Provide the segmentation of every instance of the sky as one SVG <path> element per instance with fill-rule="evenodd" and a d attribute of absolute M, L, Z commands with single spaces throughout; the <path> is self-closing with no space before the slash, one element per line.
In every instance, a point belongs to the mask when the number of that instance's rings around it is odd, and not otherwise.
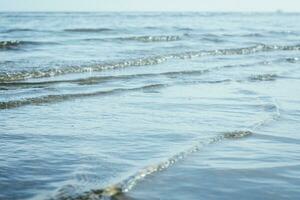
<path fill-rule="evenodd" d="M 274 11 L 279 10 L 289 12 L 300 12 L 300 0 L 0 0 L 0 11 L 251 11 Z"/>

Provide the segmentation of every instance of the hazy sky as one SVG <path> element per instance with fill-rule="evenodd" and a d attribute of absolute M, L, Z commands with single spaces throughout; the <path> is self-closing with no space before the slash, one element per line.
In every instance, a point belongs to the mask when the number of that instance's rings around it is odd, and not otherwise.
<path fill-rule="evenodd" d="M 300 0 L 0 0 L 0 10 L 3 11 L 273 11 L 277 10 L 290 11 L 300 11 Z"/>

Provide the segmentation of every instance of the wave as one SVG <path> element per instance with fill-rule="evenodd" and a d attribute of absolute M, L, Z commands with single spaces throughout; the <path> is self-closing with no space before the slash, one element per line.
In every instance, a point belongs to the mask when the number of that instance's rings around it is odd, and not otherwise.
<path fill-rule="evenodd" d="M 133 91 L 137 91 L 150 90 L 161 88 L 167 86 L 164 84 L 151 84 L 153 85 L 148 85 L 140 87 L 130 88 L 121 88 L 105 91 L 101 91 L 90 93 L 81 93 L 65 94 L 53 95 L 49 95 L 38 97 L 27 98 L 19 100 L 4 102 L 0 102 L 0 109 L 10 109 L 28 105 L 39 105 L 49 103 L 53 103 L 60 102 L 68 100 L 76 99 L 80 98 L 97 96 L 110 95 L 118 93 Z"/>
<path fill-rule="evenodd" d="M 218 38 L 218 37 L 213 38 L 211 37 L 204 37 L 200 40 L 211 42 L 218 43 L 222 43 L 226 41 L 226 40 Z"/>
<path fill-rule="evenodd" d="M 24 28 L 12 28 L 14 29 L 10 29 L 3 31 L 0 32 L 5 33 L 20 32 L 27 32 L 36 31 L 34 29 Z"/>
<path fill-rule="evenodd" d="M 263 37 L 267 36 L 261 33 L 247 33 L 249 34 L 245 34 L 239 35 L 242 37 Z"/>
<path fill-rule="evenodd" d="M 120 182 L 101 189 L 95 189 L 84 193 L 76 197 L 73 197 L 57 195 L 55 199 L 70 199 L 74 200 L 87 199 L 127 199 L 125 194 L 129 191 L 136 185 L 143 180 L 149 176 L 154 174 L 158 172 L 164 171 L 171 167 L 180 161 L 184 160 L 188 156 L 194 153 L 198 152 L 204 147 L 208 145 L 220 142 L 225 139 L 241 139 L 245 137 L 252 136 L 253 132 L 246 130 L 237 131 L 227 132 L 205 140 L 199 139 L 189 148 L 183 150 L 174 155 L 167 159 L 157 164 L 151 165 L 144 168 L 136 173 L 132 175 Z"/>
<path fill-rule="evenodd" d="M 168 42 L 181 40 L 181 37 L 176 35 L 151 35 L 147 36 L 147 35 L 145 36 L 136 36 L 124 37 L 100 38 L 87 38 L 82 40 L 87 41 L 113 41 L 117 40 L 122 41 L 134 41 L 147 43 L 156 42 Z"/>
<path fill-rule="evenodd" d="M 284 30 L 280 31 L 268 31 L 268 33 L 276 35 L 281 35 L 285 36 L 290 35 L 296 35 L 296 36 L 300 34 L 299 32 L 287 30 L 286 31 Z"/>
<path fill-rule="evenodd" d="M 297 57 L 288 57 L 290 58 L 285 58 L 286 61 L 290 63 L 295 63 L 299 61 L 299 58 Z"/>
<path fill-rule="evenodd" d="M 236 34 L 224 34 L 220 35 L 220 37 L 224 36 L 225 37 L 253 37 L 258 38 L 274 36 L 280 35 L 278 36 L 284 36 L 291 35 L 298 36 L 299 34 L 298 32 L 290 31 L 264 31 L 262 32 L 254 32 L 250 33 Z"/>
<path fill-rule="evenodd" d="M 134 79 L 147 78 L 153 78 L 161 76 L 164 76 L 177 79 L 177 78 L 185 76 L 196 76 L 200 75 L 225 68 L 244 67 L 248 67 L 264 63 L 262 62 L 256 62 L 252 63 L 244 64 L 228 65 L 224 65 L 212 67 L 208 69 L 192 70 L 175 71 L 171 71 L 156 73 L 151 73 L 131 74 L 127 75 L 105 76 L 93 76 L 85 78 L 73 79 L 61 80 L 39 81 L 28 81 L 6 82 L 0 82 L 0 86 L 1 86 L 7 90 L 11 88 L 30 88 L 35 87 L 39 88 L 43 87 L 47 87 L 51 85 L 65 83 L 83 85 L 93 85 L 110 81 L 126 81 Z M 198 80 L 197 83 L 207 83 L 209 84 L 230 82 L 234 80 L 231 79 L 224 79 L 220 80 Z"/>
<path fill-rule="evenodd" d="M 134 174 L 124 179 L 119 182 L 103 188 L 99 189 L 94 189 L 86 192 L 76 197 L 71 197 L 64 194 L 66 196 L 57 196 L 52 199 L 70 199 L 74 200 L 87 199 L 128 199 L 125 194 L 128 192 L 140 182 L 146 178 L 159 172 L 164 171 L 168 169 L 177 163 L 183 160 L 187 157 L 194 153 L 201 151 L 205 146 L 216 143 L 221 142 L 226 139 L 229 140 L 236 140 L 245 138 L 253 135 L 256 130 L 260 127 L 265 125 L 277 119 L 280 115 L 279 108 L 274 98 L 270 98 L 273 102 L 272 105 L 276 107 L 275 112 L 270 116 L 266 119 L 260 121 L 256 123 L 248 128 L 244 130 L 238 130 L 226 132 L 217 135 L 211 138 L 205 140 L 201 139 L 196 139 L 193 145 L 177 153 L 163 161 L 156 164 L 147 166 Z"/>
<path fill-rule="evenodd" d="M 238 55 L 244 55 L 257 53 L 261 52 L 282 51 L 300 51 L 300 45 L 287 46 L 279 45 L 271 45 L 259 44 L 254 46 L 241 48 L 221 49 L 204 51 L 194 51 L 154 56 L 116 62 L 105 64 L 97 64 L 85 66 L 73 66 L 43 70 L 22 71 L 18 72 L 4 72 L 0 73 L 0 82 L 7 82 L 23 80 L 31 78 L 38 78 L 49 77 L 67 74 L 74 73 L 80 73 L 96 71 L 100 71 L 109 69 L 129 67 L 137 66 L 141 66 L 156 65 L 167 61 L 171 59 L 189 59 L 197 57 L 210 56 L 215 56 Z"/>
<path fill-rule="evenodd" d="M 299 33 L 291 31 L 265 31 L 261 32 L 254 32 L 238 34 L 220 34 L 219 37 L 249 37 L 260 38 L 274 36 L 280 35 L 284 36 L 291 35 L 295 35 L 295 36 L 299 35 Z"/>
<path fill-rule="evenodd" d="M 15 40 L 11 40 L 9 41 L 0 41 L 0 49 L 4 50 L 8 49 L 9 50 L 13 49 L 17 49 L 21 46 L 26 45 L 41 45 L 50 44 L 48 45 L 53 44 L 60 44 L 56 42 L 50 42 L 34 41 L 21 41 Z M 0 76 L 0 81 L 1 79 L 1 74 Z"/>
<path fill-rule="evenodd" d="M 132 40 L 142 42 L 163 42 L 176 41 L 181 40 L 181 37 L 176 35 L 159 35 L 155 36 L 141 36 L 125 37 L 119 39 L 124 40 Z"/>
<path fill-rule="evenodd" d="M 180 27 L 174 26 L 173 28 L 177 29 L 175 30 L 184 31 L 194 31 L 195 29 L 188 27 Z"/>
<path fill-rule="evenodd" d="M 15 48 L 22 44 L 22 42 L 20 41 L 14 40 L 10 40 L 12 41 L 0 41 L 0 49 L 8 49 Z"/>
<path fill-rule="evenodd" d="M 0 82 L 8 82 L 28 79 L 31 78 L 38 78 L 49 77 L 73 73 L 80 73 L 96 71 L 100 71 L 110 69 L 127 67 L 134 66 L 140 66 L 155 65 L 164 62 L 167 58 L 168 57 L 158 56 L 157 57 L 153 57 L 122 61 L 108 64 L 98 64 L 87 66 L 74 66 L 59 68 L 55 68 L 44 70 L 40 70 L 24 71 L 8 73 L 4 72 L 0 73 Z"/>
<path fill-rule="evenodd" d="M 31 82 L 28 81 L 24 82 L 7 82 L 1 83 L 0 81 L 0 90 L 18 89 L 23 88 L 41 88 L 56 84 L 66 83 L 82 85 L 93 85 L 110 81 L 116 81 L 114 80 L 123 81 L 128 81 L 133 79 L 148 78 L 154 78 L 160 76 L 166 76 L 172 78 L 177 78 L 178 76 L 182 77 L 183 76 L 192 76 L 199 75 L 210 72 L 211 70 L 223 68 L 221 67 L 217 67 L 210 69 L 196 70 L 176 71 L 157 73 L 153 73 L 133 74 L 129 75 L 107 76 L 94 76 L 86 78 L 73 79 L 65 80 L 41 81 Z M 210 80 L 204 81 L 206 80 L 197 82 L 206 83 L 222 83 L 231 81 L 228 79 L 224 79 L 226 80 L 208 81 Z M 240 66 L 242 65 L 238 65 L 236 66 Z"/>
<path fill-rule="evenodd" d="M 64 29 L 64 31 L 69 32 L 76 32 L 80 33 L 83 32 L 90 33 L 88 32 L 92 33 L 105 32 L 113 31 L 113 29 L 107 28 L 75 28 L 71 29 Z"/>
<path fill-rule="evenodd" d="M 249 77 L 249 80 L 252 81 L 272 81 L 277 80 L 275 79 L 279 77 L 279 76 L 275 74 L 260 74 L 258 75 L 253 75 Z"/>
<path fill-rule="evenodd" d="M 238 34 L 224 34 L 221 36 L 230 37 L 266 37 L 266 35 L 262 33 L 259 33 L 255 32 L 253 33 Z"/>

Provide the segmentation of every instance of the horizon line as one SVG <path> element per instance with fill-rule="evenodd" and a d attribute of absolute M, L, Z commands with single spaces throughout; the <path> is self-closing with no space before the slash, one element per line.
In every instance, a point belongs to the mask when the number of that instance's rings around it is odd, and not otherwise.
<path fill-rule="evenodd" d="M 279 9 L 275 10 L 264 10 L 266 11 L 260 10 L 252 10 L 254 11 L 246 10 L 238 10 L 240 11 L 234 10 L 230 11 L 230 10 L 184 10 L 110 10 L 112 11 L 106 10 L 0 10 L 0 12 L 38 12 L 36 13 L 43 12 L 55 12 L 59 13 L 59 12 L 63 13 L 70 12 L 76 13 L 75 12 L 81 13 L 79 12 L 90 13 L 103 12 L 110 13 L 108 12 L 113 13 L 113 12 L 118 13 L 134 12 L 141 13 L 139 12 L 154 13 L 162 12 L 175 13 L 182 13 L 186 12 L 203 13 L 300 13 L 300 9 L 299 11 L 289 11 Z"/>

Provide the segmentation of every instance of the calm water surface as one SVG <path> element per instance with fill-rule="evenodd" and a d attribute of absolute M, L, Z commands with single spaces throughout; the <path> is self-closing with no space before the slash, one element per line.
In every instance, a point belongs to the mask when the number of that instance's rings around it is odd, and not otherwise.
<path fill-rule="evenodd" d="M 0 200 L 25 200 L 103 199 L 154 200 L 244 199 L 300 199 L 300 51 L 300 14 L 294 13 L 0 13 Z"/>

